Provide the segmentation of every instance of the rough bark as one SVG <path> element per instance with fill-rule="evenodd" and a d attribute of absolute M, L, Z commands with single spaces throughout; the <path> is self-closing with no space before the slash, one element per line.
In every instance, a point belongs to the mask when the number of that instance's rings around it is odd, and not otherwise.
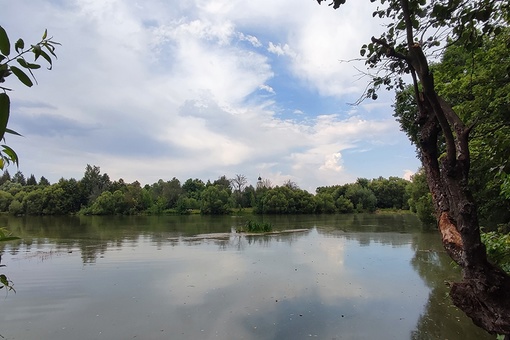
<path fill-rule="evenodd" d="M 428 64 L 420 45 L 414 42 L 407 0 L 401 0 L 402 9 L 408 30 L 407 35 L 409 53 L 405 58 L 413 76 L 419 111 L 417 122 L 420 129 L 420 141 L 419 146 L 438 221 L 438 228 L 441 234 L 444 247 L 449 255 L 462 268 L 463 280 L 452 285 L 450 294 L 453 302 L 471 318 L 475 324 L 491 333 L 510 334 L 510 277 L 500 269 L 488 261 L 485 247 L 481 241 L 477 211 L 475 203 L 468 186 L 470 159 L 468 142 L 470 131 L 450 106 L 438 96 L 435 90 L 433 75 L 428 68 Z M 439 156 L 439 136 L 443 137 L 445 152 Z"/>
<path fill-rule="evenodd" d="M 481 241 L 476 205 L 469 189 L 468 183 L 470 162 L 469 145 L 469 133 L 472 127 L 467 127 L 450 106 L 436 94 L 433 76 L 429 69 L 427 61 L 420 45 L 414 41 L 411 17 L 407 0 L 400 0 L 403 15 L 406 26 L 408 49 L 408 55 L 398 54 L 384 41 L 373 38 L 373 42 L 385 47 L 388 56 L 406 61 L 413 77 L 416 98 L 419 110 L 417 121 L 419 128 L 419 145 L 422 161 L 427 177 L 427 181 L 433 200 L 439 229 L 444 247 L 448 254 L 462 269 L 463 280 L 452 285 L 450 294 L 453 302 L 471 318 L 475 324 L 491 333 L 510 334 L 510 276 L 488 261 L 485 247 Z M 444 153 L 439 154 L 440 148 L 444 149 Z"/>

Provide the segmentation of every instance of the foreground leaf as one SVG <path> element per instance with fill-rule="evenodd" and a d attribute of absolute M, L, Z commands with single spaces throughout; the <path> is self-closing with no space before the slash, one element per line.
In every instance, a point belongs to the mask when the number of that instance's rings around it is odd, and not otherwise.
<path fill-rule="evenodd" d="M 0 53 L 1 53 L 6 56 L 10 54 L 10 44 L 8 36 L 6 32 L 3 27 L 0 26 Z"/>
<path fill-rule="evenodd" d="M 33 83 L 27 75 L 20 69 L 14 66 L 11 66 L 10 68 L 11 70 L 18 78 L 23 84 L 29 87 L 33 86 Z"/>
<path fill-rule="evenodd" d="M 9 117 L 10 105 L 10 101 L 9 96 L 5 93 L 0 93 L 0 140 L 3 139 L 5 133 L 7 128 L 7 125 Z"/>
<path fill-rule="evenodd" d="M 16 153 L 13 149 L 6 145 L 2 145 L 3 149 L 3 152 L 8 156 L 7 159 L 13 162 L 18 166 L 18 157 Z"/>

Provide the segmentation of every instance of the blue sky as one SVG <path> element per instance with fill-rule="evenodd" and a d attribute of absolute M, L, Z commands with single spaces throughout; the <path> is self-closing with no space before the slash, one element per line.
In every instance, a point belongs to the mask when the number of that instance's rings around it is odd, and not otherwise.
<path fill-rule="evenodd" d="M 359 47 L 380 31 L 380 23 L 372 20 L 371 2 L 355 2 L 335 11 L 312 0 L 263 0 L 255 2 L 218 0 L 167 1 L 103 0 L 16 0 L 2 3 L 0 22 L 14 41 L 21 36 L 26 43 L 38 40 L 45 28 L 62 46 L 56 51 L 59 57 L 51 71 L 37 70 L 38 85 L 29 89 L 9 78 L 5 84 L 13 89 L 10 127 L 23 134 L 23 138 L 10 136 L 6 142 L 20 154 L 20 169 L 25 175 L 46 176 L 52 183 L 63 177 L 80 179 L 87 164 L 96 165 L 113 180 L 139 181 L 143 184 L 151 184 L 159 180 L 196 178 L 214 180 L 223 175 L 230 178 L 243 173 L 253 185 L 259 175 L 279 186 L 289 179 L 312 193 L 316 187 L 353 182 L 359 177 L 407 176 L 419 167 L 415 151 L 392 117 L 393 93 L 382 94 L 377 101 L 365 102 L 358 106 L 349 105 L 361 95 L 369 79 L 359 77 L 359 69 L 365 69 L 362 62 L 341 62 L 358 58 Z"/>

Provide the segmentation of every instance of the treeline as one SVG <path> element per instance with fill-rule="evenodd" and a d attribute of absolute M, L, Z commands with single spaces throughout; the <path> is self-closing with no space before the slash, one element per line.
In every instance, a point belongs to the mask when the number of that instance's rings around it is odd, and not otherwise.
<path fill-rule="evenodd" d="M 122 179 L 112 182 L 106 173 L 102 174 L 98 166 L 87 165 L 82 179 L 61 179 L 52 185 L 44 176 L 37 180 L 33 174 L 27 178 L 19 171 L 11 177 L 7 170 L 0 178 L 0 212 L 16 215 L 56 215 L 79 214 L 104 215 L 163 214 L 167 213 L 188 214 L 195 211 L 204 214 L 228 214 L 235 210 L 250 209 L 259 214 L 324 214 L 366 212 L 373 212 L 378 209 L 410 209 L 416 210 L 411 197 L 413 183 L 398 177 L 370 179 L 359 178 L 355 183 L 317 188 L 315 195 L 298 187 L 296 183 L 288 181 L 282 186 L 272 186 L 270 181 L 259 179 L 255 187 L 249 184 L 245 176 L 237 175 L 231 179 L 222 176 L 212 182 L 189 178 L 183 184 L 175 177 L 167 181 L 161 180 L 151 185 L 141 186 L 139 182 L 125 183 Z"/>

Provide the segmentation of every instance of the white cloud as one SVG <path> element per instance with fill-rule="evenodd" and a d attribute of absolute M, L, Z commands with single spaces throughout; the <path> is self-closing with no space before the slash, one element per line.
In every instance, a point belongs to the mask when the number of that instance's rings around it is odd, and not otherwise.
<path fill-rule="evenodd" d="M 263 90 L 271 94 L 275 94 L 275 92 L 273 88 L 267 85 L 263 84 L 259 86 L 259 89 Z"/>
<path fill-rule="evenodd" d="M 306 109 L 284 98 L 299 99 L 305 92 L 315 104 L 333 98 L 347 103 L 348 96 L 359 94 L 365 83 L 355 81 L 353 65 L 338 60 L 356 58 L 358 47 L 372 33 L 373 25 L 358 25 L 362 18 L 371 18 L 363 4 L 348 4 L 342 12 L 308 1 L 297 7 L 291 0 L 250 3 L 238 1 L 195 1 L 171 4 L 156 0 L 134 3 L 120 0 L 55 2 L 22 0 L 7 3 L 2 9 L 5 19 L 2 23 L 13 39 L 23 35 L 27 44 L 37 39 L 45 28 L 63 45 L 56 50 L 59 57 L 52 71 L 37 70 L 39 85 L 29 89 L 13 83 L 11 127 L 27 137 L 23 138 L 8 137 L 8 144 L 15 148 L 21 159 L 21 170 L 56 181 L 61 177 L 81 178 L 86 164 L 96 164 L 113 179 L 151 183 L 160 178 L 181 178 L 198 177 L 205 180 L 242 173 L 253 179 L 261 175 L 278 183 L 289 178 L 312 192 L 318 186 L 345 182 L 356 178 L 356 164 L 350 164 L 345 150 L 357 150 L 367 143 L 377 152 L 387 151 L 399 129 L 387 113 L 391 108 L 385 103 L 356 107 L 339 107 L 332 115 L 310 105 Z M 408 146 L 411 161 L 400 164 L 383 164 L 396 174 L 415 165 L 413 148 Z M 372 111 L 387 114 L 374 120 L 367 115 Z M 285 87 L 272 82 L 276 77 L 286 80 Z M 283 108 L 294 114 L 289 117 L 281 114 Z M 21 25 L 18 13 L 22 13 L 25 19 Z M 379 176 L 378 169 L 373 169 L 374 177 Z"/>
<path fill-rule="evenodd" d="M 267 50 L 271 53 L 275 54 L 279 56 L 287 56 L 295 58 L 296 57 L 296 53 L 292 50 L 288 44 L 274 44 L 273 42 L 269 42 L 269 44 Z"/>
<path fill-rule="evenodd" d="M 243 41 L 247 41 L 250 42 L 252 46 L 257 47 L 261 47 L 262 45 L 262 43 L 254 36 L 250 35 L 246 35 L 241 32 L 238 33 L 239 40 Z"/>

